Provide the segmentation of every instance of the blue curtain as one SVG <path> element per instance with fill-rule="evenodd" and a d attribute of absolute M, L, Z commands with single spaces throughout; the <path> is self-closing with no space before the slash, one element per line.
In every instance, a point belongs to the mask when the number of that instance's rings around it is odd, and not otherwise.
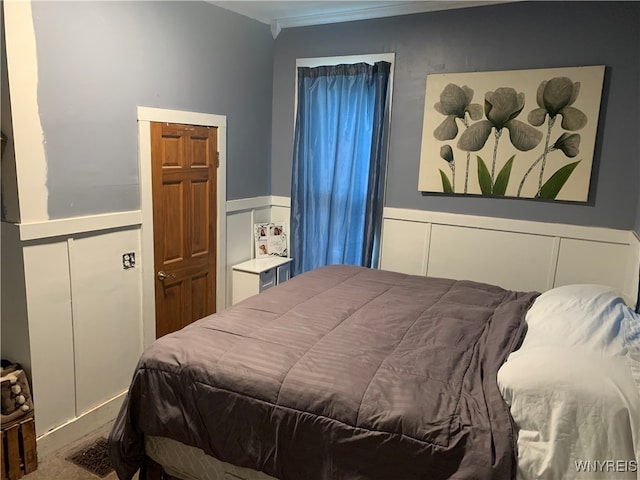
<path fill-rule="evenodd" d="M 373 267 L 377 266 L 377 256 L 382 216 L 385 166 L 385 123 L 390 62 L 379 62 L 374 65 L 363 63 L 312 68 L 298 67 L 298 105 L 296 119 L 292 175 L 291 244 L 294 275 L 326 265 L 342 263 Z"/>

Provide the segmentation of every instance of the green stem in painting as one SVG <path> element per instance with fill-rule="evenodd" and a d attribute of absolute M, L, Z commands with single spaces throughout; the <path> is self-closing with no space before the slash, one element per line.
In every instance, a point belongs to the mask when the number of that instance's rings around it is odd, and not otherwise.
<path fill-rule="evenodd" d="M 547 133 L 543 155 L 541 168 L 539 176 L 538 188 L 536 197 L 540 195 L 540 191 L 542 187 L 543 181 L 543 177 L 546 164 L 547 155 L 550 151 L 549 144 L 551 133 L 552 128 L 555 123 L 556 118 L 555 116 L 549 118 Z"/>
<path fill-rule="evenodd" d="M 470 159 L 470 153 L 468 150 L 466 153 L 466 168 L 465 173 L 464 194 L 468 193 L 468 181 L 469 177 Z M 464 125 L 468 130 L 469 126 L 469 123 L 466 117 L 466 115 L 462 120 Z"/>
<path fill-rule="evenodd" d="M 449 165 L 451 169 L 452 173 L 452 187 L 454 194 L 455 192 L 455 181 L 456 171 L 455 164 L 454 162 L 450 162 Z"/>
<path fill-rule="evenodd" d="M 523 186 L 527 178 L 532 171 L 538 163 L 540 163 L 545 156 L 549 153 L 555 149 L 551 148 L 547 150 L 542 154 L 533 162 L 524 175 L 519 185 L 518 191 L 517 192 L 517 196 L 520 197 Z"/>
<path fill-rule="evenodd" d="M 492 191 L 493 189 L 493 185 L 495 181 L 495 170 L 497 158 L 497 152 L 499 141 L 502 131 L 502 129 L 496 129 L 495 134 L 495 142 L 493 154 L 493 159 L 492 164 L 491 173 Z"/>

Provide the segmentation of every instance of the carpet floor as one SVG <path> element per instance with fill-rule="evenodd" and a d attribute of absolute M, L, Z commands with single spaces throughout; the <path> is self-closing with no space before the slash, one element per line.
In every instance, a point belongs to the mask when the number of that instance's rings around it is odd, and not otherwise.
<path fill-rule="evenodd" d="M 74 443 L 58 451 L 38 460 L 38 467 L 36 471 L 23 477 L 22 480 L 118 480 L 114 470 L 102 477 L 93 473 L 81 466 L 74 464 L 71 458 L 83 451 L 85 455 L 80 454 L 80 464 L 84 455 L 85 463 L 104 466 L 102 460 L 104 456 L 104 445 L 103 440 L 108 436 L 112 423 L 108 423 Z M 137 473 L 134 480 L 138 478 Z"/>

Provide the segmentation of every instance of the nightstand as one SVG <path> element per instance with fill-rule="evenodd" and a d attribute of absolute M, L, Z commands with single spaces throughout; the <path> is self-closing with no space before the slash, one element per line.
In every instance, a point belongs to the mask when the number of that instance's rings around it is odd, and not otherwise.
<path fill-rule="evenodd" d="M 259 293 L 278 284 L 282 283 L 290 278 L 290 268 L 293 258 L 281 257 L 265 257 L 251 260 L 232 266 L 232 303 L 235 304 L 251 296 Z"/>

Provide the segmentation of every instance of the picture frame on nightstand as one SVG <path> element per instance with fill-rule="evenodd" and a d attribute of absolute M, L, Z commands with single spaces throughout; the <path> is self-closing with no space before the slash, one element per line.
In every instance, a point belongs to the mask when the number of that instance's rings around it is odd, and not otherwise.
<path fill-rule="evenodd" d="M 270 223 L 260 223 L 254 224 L 255 248 L 255 258 L 265 258 L 270 256 L 281 257 L 288 257 L 287 240 L 287 236 L 284 222 L 272 222 Z"/>

